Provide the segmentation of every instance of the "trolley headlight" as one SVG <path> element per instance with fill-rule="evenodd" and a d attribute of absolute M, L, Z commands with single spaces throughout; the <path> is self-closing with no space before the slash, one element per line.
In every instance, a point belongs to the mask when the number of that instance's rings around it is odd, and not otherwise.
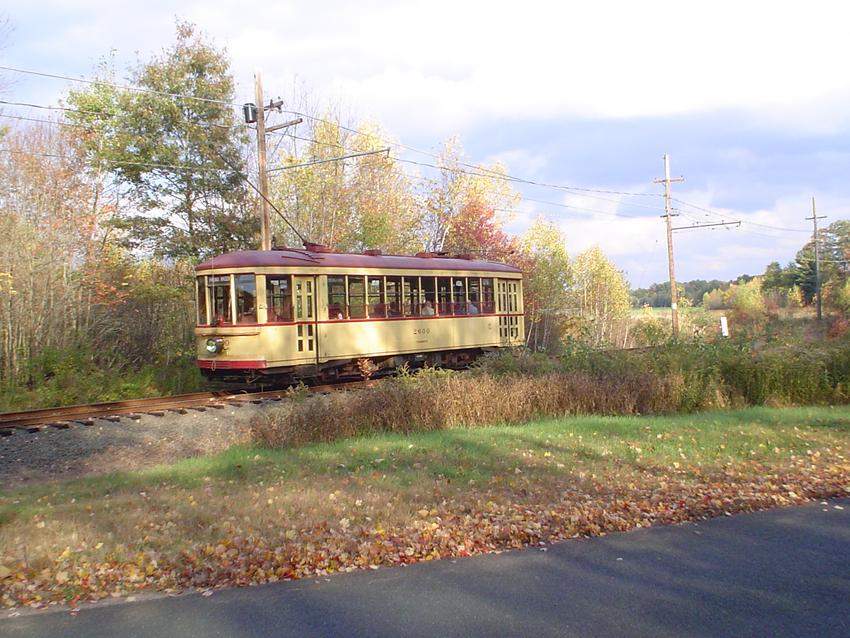
<path fill-rule="evenodd" d="M 220 336 L 215 338 L 211 338 L 206 341 L 205 347 L 206 351 L 210 354 L 216 354 L 222 351 L 224 344 L 224 340 Z"/>

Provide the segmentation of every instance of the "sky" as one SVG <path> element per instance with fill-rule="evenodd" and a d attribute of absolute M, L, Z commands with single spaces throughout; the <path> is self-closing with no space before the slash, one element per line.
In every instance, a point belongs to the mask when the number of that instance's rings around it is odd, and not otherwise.
<path fill-rule="evenodd" d="M 517 185 L 524 198 L 508 221 L 508 230 L 520 233 L 541 214 L 563 228 L 572 255 L 597 244 L 621 267 L 634 287 L 667 280 L 667 263 L 661 186 L 652 181 L 663 174 L 662 155 L 671 155 L 671 175 L 686 178 L 672 187 L 680 214 L 676 226 L 742 219 L 741 227 L 714 227 L 675 232 L 677 279 L 725 279 L 762 272 L 770 261 L 788 262 L 809 236 L 812 196 L 828 222 L 850 217 L 850 77 L 850 39 L 846 35 L 850 6 L 839 2 L 609 2 L 339 1 L 283 1 L 255 4 L 219 0 L 129 3 L 99 0 L 15 3 L 2 10 L 11 23 L 0 65 L 89 78 L 99 60 L 112 50 L 122 66 L 151 56 L 173 41 L 175 18 L 191 20 L 231 55 L 240 99 L 251 100 L 254 69 L 262 69 L 267 95 L 292 95 L 295 86 L 317 104 L 339 104 L 357 121 L 376 121 L 403 144 L 434 153 L 448 136 L 458 135 L 472 163 L 500 161 L 511 175 L 532 181 L 590 191 Z M 68 83 L 5 72 L 5 99 L 54 105 L 68 89 Z M 428 155 L 398 150 L 404 158 L 429 161 Z"/>

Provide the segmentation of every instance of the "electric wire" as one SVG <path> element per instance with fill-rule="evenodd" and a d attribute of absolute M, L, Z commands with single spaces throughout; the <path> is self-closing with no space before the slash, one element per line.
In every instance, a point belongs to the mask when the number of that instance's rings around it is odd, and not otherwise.
<path fill-rule="evenodd" d="M 182 165 L 162 163 L 139 162 L 131 161 L 102 159 L 104 160 L 97 160 L 109 164 L 148 167 L 203 172 L 226 172 L 233 169 L 228 169 L 198 166 Z M 69 155 L 28 151 L 23 151 L 12 149 L 6 149 L 0 148 L 0 153 L 4 153 L 16 155 L 62 159 L 74 161 L 82 160 L 82 158 Z"/>
<path fill-rule="evenodd" d="M 450 166 L 444 163 L 434 164 L 395 157 L 395 159 L 403 163 L 475 176 L 492 178 L 517 183 L 572 192 L 609 194 L 633 197 L 661 197 L 661 193 L 642 193 L 610 189 L 600 189 L 554 184 L 518 177 L 479 165 L 457 160 L 452 162 L 458 166 Z M 129 91 L 154 94 L 171 98 L 193 100 L 236 107 L 242 106 L 237 102 L 186 94 L 171 92 L 112 82 L 0 65 L 1 70 L 47 78 L 58 79 L 94 85 L 108 86 Z M 805 230 L 759 223 L 720 213 L 678 198 L 670 198 L 674 201 L 722 219 L 740 222 L 748 225 L 786 232 L 809 232 Z M 29 103 L 0 100 L 2 104 L 109 117 L 115 117 L 117 114 L 100 111 L 88 111 L 57 106 L 49 106 Z M 283 111 L 317 122 L 332 124 L 343 130 L 362 136 L 374 136 L 370 133 L 300 111 L 284 109 Z M 398 142 L 386 142 L 391 146 L 422 154 L 441 161 L 441 155 Z M 289 133 L 293 139 L 301 139 L 315 143 L 329 144 L 307 138 L 301 138 Z M 240 125 L 212 124 L 224 128 L 235 128 Z M 570 205 L 547 202 L 547 204 L 570 208 Z M 461 165 L 474 170 L 468 171 L 456 167 Z M 330 144 L 342 148 L 347 148 L 342 144 Z M 756 235 L 753 231 L 744 231 Z M 530 198 L 525 198 L 530 201 L 536 201 Z"/>
<path fill-rule="evenodd" d="M 101 85 L 135 92 L 150 93 L 173 98 L 188 99 L 237 107 L 242 105 L 236 102 L 157 90 L 131 85 L 126 85 L 100 80 L 70 76 L 15 67 L 0 65 L 1 70 L 54 79 L 59 79 L 95 85 Z M 599 189 L 546 183 L 514 176 L 478 165 L 457 160 L 456 164 L 479 171 L 479 176 L 489 176 L 499 179 L 536 186 L 571 191 L 646 197 L 660 197 L 660 193 L 643 193 L 606 189 Z M 343 130 L 366 137 L 373 137 L 373 134 L 320 117 L 294 110 L 281 109 L 281 111 L 318 122 L 332 124 Z M 387 142 L 387 144 L 436 159 L 441 159 L 439 154 L 398 142 Z M 449 170 L 461 170 L 448 167 L 433 167 Z"/>
<path fill-rule="evenodd" d="M 750 225 L 776 230 L 791 232 L 795 232 L 808 233 L 808 230 L 765 224 L 737 218 L 731 215 L 719 213 L 715 211 L 686 201 L 676 198 L 671 198 L 671 200 L 680 204 L 696 209 L 723 219 L 728 219 L 732 221 L 738 221 Z"/>

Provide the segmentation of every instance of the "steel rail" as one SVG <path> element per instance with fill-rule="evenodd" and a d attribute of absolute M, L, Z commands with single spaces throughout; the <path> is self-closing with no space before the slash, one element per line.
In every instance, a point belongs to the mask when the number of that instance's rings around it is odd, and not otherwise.
<path fill-rule="evenodd" d="M 223 392 L 202 392 L 170 396 L 46 408 L 0 414 L 0 435 L 7 436 L 17 430 L 38 431 L 46 427 L 66 429 L 73 423 L 84 425 L 92 425 L 96 419 L 119 421 L 122 417 L 137 420 L 143 415 L 163 416 L 167 412 L 185 413 L 189 410 L 223 409 L 226 405 L 240 406 L 249 403 L 260 403 L 285 399 L 291 394 L 286 390 L 237 393 Z M 341 383 L 310 386 L 306 389 L 312 393 L 327 393 L 340 390 L 371 386 L 375 381 L 350 381 Z"/>

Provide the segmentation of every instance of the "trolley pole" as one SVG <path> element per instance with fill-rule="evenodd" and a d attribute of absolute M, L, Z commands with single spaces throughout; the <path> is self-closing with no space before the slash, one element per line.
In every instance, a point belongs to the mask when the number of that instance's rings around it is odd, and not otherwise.
<path fill-rule="evenodd" d="M 817 320 L 822 321 L 822 305 L 820 255 L 818 225 L 818 220 L 827 218 L 824 216 L 817 216 L 816 209 L 815 198 L 812 196 L 812 216 L 805 219 L 813 221 L 813 239 L 815 255 L 815 281 L 816 303 Z"/>
<path fill-rule="evenodd" d="M 664 178 L 656 178 L 654 183 L 664 183 L 665 215 L 667 241 L 669 278 L 671 297 L 672 335 L 677 339 L 679 332 L 678 301 L 678 293 L 675 276 L 672 217 L 678 215 L 673 211 L 671 199 L 671 183 L 684 181 L 684 177 L 670 178 L 669 156 L 666 152 L 663 156 L 664 166 Z"/>
<path fill-rule="evenodd" d="M 261 196 L 260 200 L 260 227 L 261 231 L 260 238 L 260 249 L 266 251 L 271 250 L 270 216 L 268 200 L 268 177 L 266 167 L 267 161 L 265 119 L 265 110 L 261 71 L 256 71 L 254 78 L 255 82 L 256 120 L 258 159 L 258 184 Z"/>

